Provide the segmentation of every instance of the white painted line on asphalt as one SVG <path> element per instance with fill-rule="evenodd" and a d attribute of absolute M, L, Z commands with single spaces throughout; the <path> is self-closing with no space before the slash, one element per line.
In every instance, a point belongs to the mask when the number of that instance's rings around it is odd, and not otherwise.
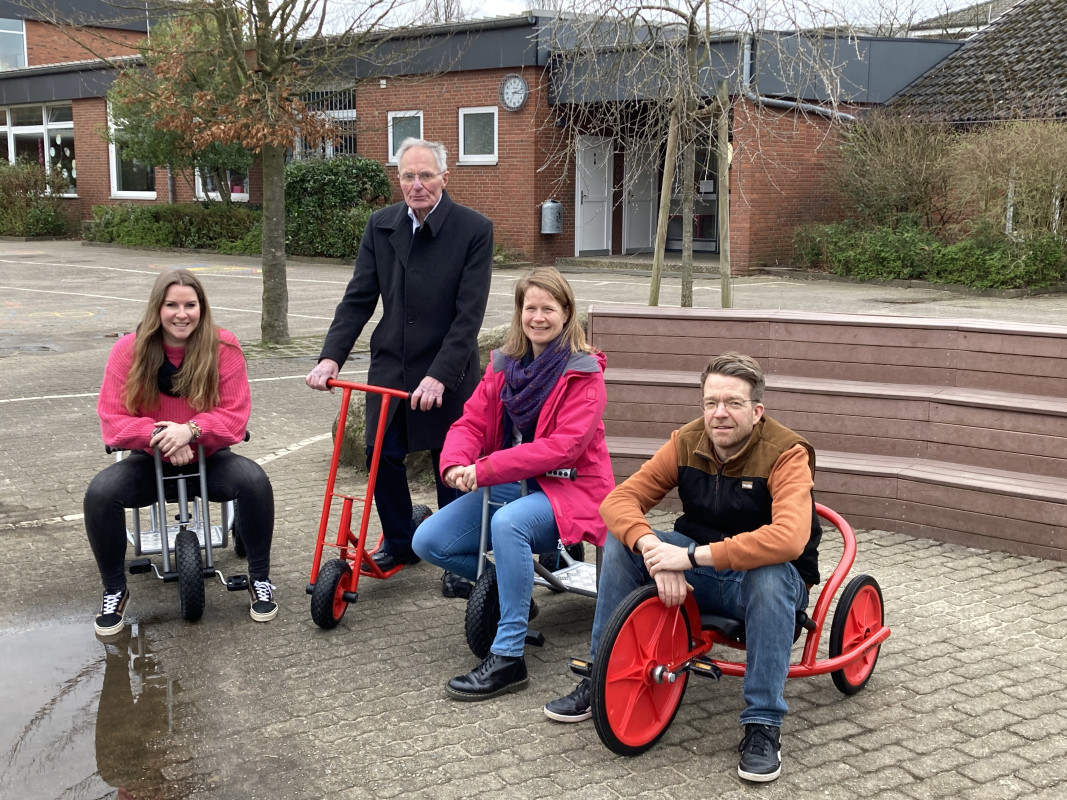
<path fill-rule="evenodd" d="M 8 398 L 0 398 L 0 404 L 20 402 L 49 400 L 87 398 L 94 398 L 99 396 L 99 392 L 82 393 L 59 395 L 50 395 Z M 285 380 L 305 379 L 306 375 L 294 375 L 290 376 L 283 376 L 249 379 L 249 383 L 269 382 Z M 367 375 L 367 369 L 358 370 L 343 370 L 339 375 L 356 377 Z"/>
<path fill-rule="evenodd" d="M 14 291 L 69 296 L 81 298 L 88 298 L 110 300 L 115 300 L 143 305 L 145 301 L 141 299 L 134 299 L 116 296 L 96 295 L 79 292 L 68 292 L 27 288 L 23 287 L 0 286 L 0 290 Z M 222 306 L 211 304 L 212 309 L 216 311 L 228 311 L 232 312 L 258 315 L 262 312 L 257 309 L 248 309 Z M 332 321 L 333 316 L 323 316 L 299 314 L 290 312 L 287 316 L 296 318 L 317 320 Z"/>
<path fill-rule="evenodd" d="M 298 442 L 268 455 L 255 460 L 258 465 L 263 465 L 297 451 L 305 447 L 323 440 L 332 438 L 332 433 L 323 433 Z"/>
<path fill-rule="evenodd" d="M 84 513 L 75 513 L 61 516 L 31 520 L 27 520 L 16 523 L 8 523 L 0 524 L 0 531 L 31 528 L 37 528 L 55 524 L 84 520 Z M 321 441 L 332 438 L 332 433 L 324 433 L 300 441 L 255 460 L 257 464 L 262 465 L 266 464 L 298 451 L 306 447 Z"/>
<path fill-rule="evenodd" d="M 157 275 L 161 268 L 153 269 L 137 269 L 105 266 L 72 262 L 57 262 L 29 261 L 22 259 L 6 259 L 0 258 L 0 264 L 14 264 L 20 266 L 48 266 L 152 275 Z M 215 277 L 222 277 L 261 280 L 261 267 L 252 265 L 216 264 L 205 264 L 207 268 L 217 267 L 232 268 L 244 270 L 254 270 L 253 274 L 237 274 L 225 272 L 215 272 L 205 271 L 199 264 L 197 272 Z M 308 283 L 320 283 L 334 285 L 347 285 L 350 279 L 336 280 L 312 279 L 295 277 L 288 273 L 288 268 L 298 264 L 307 264 L 311 266 L 336 266 L 319 264 L 310 262 L 287 262 L 287 282 Z"/>

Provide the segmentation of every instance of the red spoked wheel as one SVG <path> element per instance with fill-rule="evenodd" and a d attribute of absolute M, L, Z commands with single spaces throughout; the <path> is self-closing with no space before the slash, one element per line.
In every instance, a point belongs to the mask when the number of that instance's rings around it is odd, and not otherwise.
<path fill-rule="evenodd" d="M 828 646 L 829 657 L 833 658 L 857 647 L 880 630 L 884 623 L 884 606 L 880 586 L 874 578 L 868 575 L 858 575 L 849 582 L 842 593 L 834 614 Z M 864 688 L 873 673 L 880 650 L 880 645 L 868 649 L 856 660 L 831 674 L 835 686 L 845 695 L 854 695 Z"/>
<path fill-rule="evenodd" d="M 609 621 L 600 639 L 592 673 L 591 702 L 595 727 L 603 743 L 615 753 L 632 756 L 642 753 L 656 743 L 670 725 L 676 715 L 687 686 L 688 672 L 683 670 L 673 683 L 655 681 L 655 667 L 663 666 L 684 656 L 690 650 L 690 625 L 683 607 L 667 608 L 658 598 L 657 586 L 650 584 L 634 590 L 618 607 Z"/>

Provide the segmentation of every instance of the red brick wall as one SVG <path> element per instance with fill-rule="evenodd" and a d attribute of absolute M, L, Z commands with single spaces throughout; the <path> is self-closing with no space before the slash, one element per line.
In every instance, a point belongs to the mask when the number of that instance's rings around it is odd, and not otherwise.
<path fill-rule="evenodd" d="M 830 221 L 833 210 L 826 180 L 828 165 L 834 156 L 837 127 L 828 118 L 785 110 L 760 107 L 743 100 L 735 106 L 733 134 L 734 154 L 731 175 L 730 251 L 732 268 L 740 272 L 764 265 L 789 264 L 792 260 L 792 236 L 796 227 L 803 224 Z"/>
<path fill-rule="evenodd" d="M 59 26 L 32 20 L 25 20 L 28 65 L 33 66 L 91 59 L 100 56 L 134 55 L 137 51 L 135 45 L 146 36 L 142 33 L 125 30 L 84 28 L 78 29 L 67 26 Z"/>
<path fill-rule="evenodd" d="M 566 225 L 564 234 L 544 235 L 540 233 L 541 202 L 551 196 L 567 205 L 567 197 L 558 196 L 552 174 L 538 173 L 544 152 L 559 134 L 554 127 L 554 117 L 547 103 L 547 87 L 542 87 L 540 69 L 521 70 L 531 89 L 530 99 L 518 113 L 498 108 L 498 160 L 496 165 L 459 165 L 459 108 L 497 105 L 499 81 L 510 69 L 454 72 L 439 76 L 387 79 L 384 89 L 375 81 L 357 88 L 358 153 L 386 164 L 388 143 L 388 111 L 423 111 L 423 138 L 443 142 L 449 154 L 449 192 L 454 199 L 489 216 L 494 222 L 495 240 L 520 258 L 550 264 L 557 254 L 573 252 L 573 219 Z M 397 201 L 401 198 L 394 165 L 386 166 Z"/>

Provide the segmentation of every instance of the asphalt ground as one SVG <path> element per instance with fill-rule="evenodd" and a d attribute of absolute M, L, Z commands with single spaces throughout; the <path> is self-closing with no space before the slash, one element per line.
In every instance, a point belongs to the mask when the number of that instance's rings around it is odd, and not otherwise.
<path fill-rule="evenodd" d="M 0 798 L 509 798 L 915 798 L 1067 798 L 1067 564 L 957 547 L 882 531 L 861 531 L 855 573 L 870 573 L 881 583 L 891 635 L 865 690 L 845 698 L 826 676 L 790 681 L 783 741 L 784 773 L 773 785 L 747 785 L 736 777 L 740 680 L 691 681 L 675 721 L 653 749 L 635 758 L 616 756 L 603 746 L 590 722 L 565 726 L 545 719 L 540 706 L 574 687 L 566 657 L 586 654 L 594 603 L 589 598 L 536 591 L 545 646 L 527 648 L 530 689 L 483 703 L 461 704 L 444 697 L 444 682 L 476 664 L 463 638 L 464 602 L 440 595 L 440 570 L 419 564 L 386 581 L 361 580 L 358 600 L 334 631 L 313 624 L 306 593 L 331 451 L 329 429 L 340 399 L 303 385 L 349 275 L 350 267 L 296 262 L 288 268 L 292 345 L 276 349 L 259 346 L 260 277 L 255 259 L 130 251 L 71 243 L 0 243 Z M 282 612 L 268 625 L 249 620 L 247 597 L 209 583 L 205 616 L 197 624 L 181 621 L 176 588 L 149 575 L 132 576 L 128 633 L 105 645 L 91 631 L 101 589 L 80 516 L 83 489 L 107 462 L 95 413 L 96 396 L 110 346 L 136 324 L 157 272 L 174 265 L 194 268 L 204 281 L 218 323 L 234 331 L 245 346 L 253 395 L 252 438 L 240 452 L 263 463 L 275 488 L 277 517 L 272 562 Z M 735 281 L 734 306 L 1067 323 L 1067 295 L 1002 299 L 936 290 L 754 276 Z M 568 272 L 579 302 L 646 303 L 649 278 L 640 272 Z M 485 327 L 508 322 L 517 270 L 496 271 Z M 696 305 L 719 306 L 719 278 L 700 277 L 694 291 Z M 678 279 L 666 277 L 660 303 L 678 304 Z M 363 380 L 367 360 L 357 355 L 342 377 Z M 244 571 L 231 550 L 217 557 L 226 574 Z M 343 469 L 340 479 L 353 494 L 362 494 L 361 478 Z"/>

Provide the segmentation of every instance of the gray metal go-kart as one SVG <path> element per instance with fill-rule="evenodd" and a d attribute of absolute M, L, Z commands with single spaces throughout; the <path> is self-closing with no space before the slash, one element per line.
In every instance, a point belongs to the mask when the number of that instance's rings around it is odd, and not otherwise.
<path fill-rule="evenodd" d="M 482 487 L 482 512 L 477 579 L 467 602 L 464 627 L 467 643 L 474 655 L 481 659 L 487 656 L 496 634 L 500 616 L 497 576 L 493 562 L 489 559 L 490 517 L 491 507 L 503 505 L 492 500 L 489 487 Z M 596 564 L 586 563 L 584 542 L 566 546 L 559 542 L 555 551 L 535 555 L 534 564 L 534 585 L 547 588 L 554 592 L 568 592 L 596 598 L 601 549 L 597 547 Z M 546 477 L 574 480 L 578 477 L 575 469 L 560 469 L 546 472 Z M 538 631 L 529 629 L 526 638 L 528 644 L 543 645 L 545 637 Z M 526 483 L 520 482 L 522 496 L 527 493 Z"/>

